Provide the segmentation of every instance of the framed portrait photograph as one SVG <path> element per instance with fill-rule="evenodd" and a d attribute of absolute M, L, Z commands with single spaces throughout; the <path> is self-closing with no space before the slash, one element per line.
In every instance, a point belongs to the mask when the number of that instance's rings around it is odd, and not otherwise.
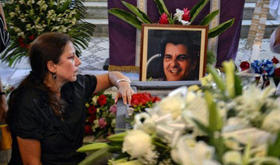
<path fill-rule="evenodd" d="M 204 76 L 205 72 L 206 65 L 207 43 L 208 26 L 196 26 L 191 25 L 187 26 L 177 25 L 151 24 L 142 24 L 141 49 L 140 77 L 140 81 L 183 81 L 198 80 Z"/>

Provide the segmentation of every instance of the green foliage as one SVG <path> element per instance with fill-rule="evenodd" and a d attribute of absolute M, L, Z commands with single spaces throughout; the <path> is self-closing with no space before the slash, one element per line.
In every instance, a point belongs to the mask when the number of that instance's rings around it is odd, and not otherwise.
<path fill-rule="evenodd" d="M 141 21 L 139 21 L 137 17 L 134 15 L 124 10 L 116 8 L 112 8 L 114 9 L 110 9 L 109 12 L 109 13 L 114 15 L 126 22 L 138 29 L 140 30 L 141 28 L 141 23 L 142 25 Z"/>
<path fill-rule="evenodd" d="M 86 152 L 98 150 L 105 148 L 107 148 L 110 146 L 106 143 L 93 143 L 91 144 L 85 145 L 81 147 L 76 151 L 79 152 Z"/>
<path fill-rule="evenodd" d="M 280 148 L 279 150 L 280 146 L 280 132 L 278 132 L 277 137 L 274 143 L 270 144 L 268 147 L 267 155 L 270 156 L 279 158 L 280 156 Z"/>
<path fill-rule="evenodd" d="M 202 0 L 194 6 L 191 10 L 190 13 L 191 17 L 191 21 L 189 22 L 193 22 L 197 16 L 209 1 L 210 0 Z"/>
<path fill-rule="evenodd" d="M 225 31 L 234 24 L 234 19 L 229 19 L 231 20 L 226 21 L 223 23 L 219 25 L 214 28 L 210 29 L 208 33 L 208 38 L 213 38 L 219 35 Z"/>
<path fill-rule="evenodd" d="M 122 1 L 123 5 L 124 5 L 133 13 L 139 18 L 141 19 L 143 23 L 151 23 L 151 22 L 148 16 L 143 12 L 133 5 L 124 1 Z"/>
<path fill-rule="evenodd" d="M 40 0 L 36 1 L 32 0 L 11 0 L 5 3 L 4 9 L 6 18 L 6 20 L 11 39 L 11 43 L 5 51 L 1 55 L 0 59 L 3 61 L 8 62 L 10 66 L 20 61 L 22 57 L 27 56 L 28 49 L 31 42 L 38 36 L 43 33 L 48 32 L 61 32 L 69 34 L 73 38 L 73 42 L 76 50 L 76 54 L 79 55 L 81 54 L 81 50 L 87 47 L 91 37 L 94 31 L 95 25 L 88 23 L 83 20 L 86 14 L 86 9 L 81 0 L 76 0 L 74 4 L 73 4 L 72 0 L 66 0 L 62 1 L 54 0 L 45 0 L 47 1 Z"/>
<path fill-rule="evenodd" d="M 210 65 L 215 65 L 216 63 L 216 55 L 211 51 L 207 51 L 207 62 L 206 63 Z"/>
<path fill-rule="evenodd" d="M 200 23 L 200 25 L 207 25 L 219 14 L 219 10 L 216 10 L 212 12 L 203 18 L 203 19 Z"/>
<path fill-rule="evenodd" d="M 225 86 L 223 79 L 221 78 L 216 70 L 213 66 L 209 65 L 207 65 L 207 70 L 213 77 L 214 82 L 218 85 L 216 86 L 222 91 L 220 92 L 224 92 L 226 87 Z"/>

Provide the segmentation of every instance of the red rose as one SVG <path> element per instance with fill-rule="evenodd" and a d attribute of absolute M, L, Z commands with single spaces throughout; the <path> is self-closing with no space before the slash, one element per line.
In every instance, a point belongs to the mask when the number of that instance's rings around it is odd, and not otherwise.
<path fill-rule="evenodd" d="M 272 60 L 273 63 L 275 64 L 279 63 L 279 60 L 274 56 Z"/>
<path fill-rule="evenodd" d="M 184 13 L 182 16 L 182 20 L 187 21 L 191 20 L 190 19 L 190 10 L 187 9 L 189 8 L 185 8 L 183 9 Z"/>
<path fill-rule="evenodd" d="M 88 112 L 91 116 L 92 115 L 96 113 L 96 109 L 92 104 L 89 108 L 88 106 Z"/>
<path fill-rule="evenodd" d="M 155 98 L 154 96 L 152 102 L 154 103 L 161 100 L 160 98 L 156 96 Z"/>
<path fill-rule="evenodd" d="M 169 24 L 168 17 L 166 13 L 163 13 L 160 18 L 159 23 L 160 24 Z"/>
<path fill-rule="evenodd" d="M 106 104 L 107 102 L 107 97 L 106 96 L 102 94 L 103 95 L 100 95 L 97 101 L 100 106 L 102 106 Z"/>
<path fill-rule="evenodd" d="M 91 126 L 87 124 L 86 126 L 85 124 L 84 130 L 85 128 L 85 133 L 88 135 L 93 133 L 92 128 Z"/>
<path fill-rule="evenodd" d="M 93 122 L 96 118 L 96 116 L 94 115 L 90 115 L 92 116 L 88 117 L 87 122 L 89 123 L 93 123 Z"/>
<path fill-rule="evenodd" d="M 244 71 L 250 68 L 250 63 L 246 61 L 242 61 L 244 62 L 241 62 L 240 67 L 242 71 Z"/>
<path fill-rule="evenodd" d="M 28 37 L 31 41 L 33 41 L 35 37 L 36 36 L 32 35 Z"/>
<path fill-rule="evenodd" d="M 275 69 L 274 74 L 274 76 L 279 77 L 280 77 L 280 68 L 276 68 L 278 69 Z"/>

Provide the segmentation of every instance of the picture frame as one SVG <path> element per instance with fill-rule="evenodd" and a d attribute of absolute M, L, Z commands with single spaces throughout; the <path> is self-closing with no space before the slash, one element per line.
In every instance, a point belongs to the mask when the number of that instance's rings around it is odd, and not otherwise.
<path fill-rule="evenodd" d="M 139 81 L 190 81 L 194 80 L 196 81 L 200 79 L 204 76 L 206 67 L 206 62 L 208 34 L 208 26 L 192 25 L 184 26 L 180 25 L 160 24 L 142 24 L 141 43 L 140 72 Z"/>

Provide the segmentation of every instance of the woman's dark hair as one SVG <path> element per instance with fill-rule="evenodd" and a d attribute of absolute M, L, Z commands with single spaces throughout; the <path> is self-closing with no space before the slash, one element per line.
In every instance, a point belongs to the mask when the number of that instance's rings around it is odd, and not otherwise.
<path fill-rule="evenodd" d="M 48 101 L 49 105 L 57 116 L 62 117 L 62 109 L 63 109 L 62 105 L 58 100 L 55 95 L 44 83 L 44 81 L 49 71 L 47 67 L 47 62 L 52 61 L 56 64 L 58 63 L 62 54 L 67 43 L 72 42 L 71 37 L 66 34 L 55 32 L 51 32 L 42 34 L 38 37 L 31 43 L 30 48 L 28 53 L 30 62 L 31 70 L 30 74 L 22 81 L 17 89 L 10 95 L 9 103 L 9 109 L 7 117 L 8 123 L 11 118 L 14 110 L 14 106 L 18 99 L 20 99 L 21 89 L 28 88 L 34 88 L 38 89 L 47 93 Z"/>

